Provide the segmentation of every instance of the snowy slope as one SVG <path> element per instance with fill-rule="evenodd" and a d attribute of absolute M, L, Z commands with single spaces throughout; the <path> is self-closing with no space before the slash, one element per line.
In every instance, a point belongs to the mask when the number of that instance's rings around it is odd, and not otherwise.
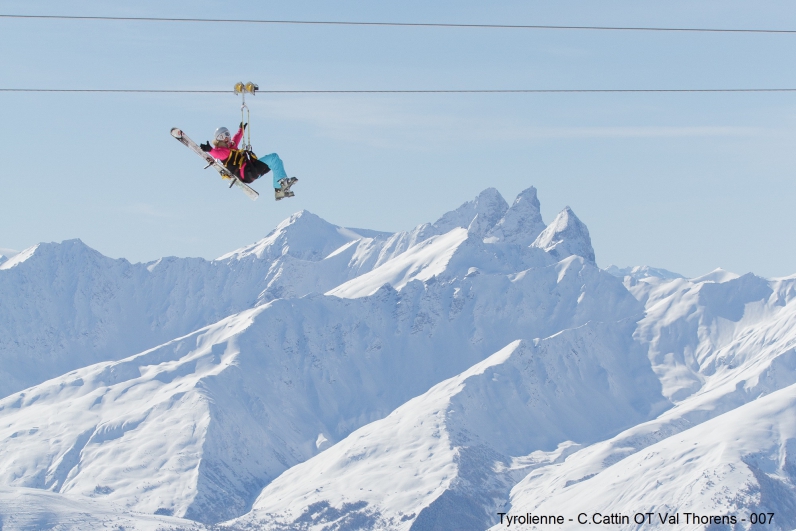
<path fill-rule="evenodd" d="M 496 189 L 489 188 L 480 193 L 476 198 L 445 214 L 433 223 L 423 224 L 410 231 L 396 233 L 387 240 L 379 253 L 375 266 L 379 266 L 432 237 L 445 234 L 456 228 L 466 228 L 471 238 L 491 243 L 501 242 L 521 247 L 527 246 L 544 228 L 540 211 L 540 206 L 534 186 L 520 193 L 510 207 Z"/>
<path fill-rule="evenodd" d="M 17 254 L 18 254 L 18 251 L 8 248 L 4 248 L 0 247 L 0 265 Z"/>
<path fill-rule="evenodd" d="M 792 473 L 784 474 L 775 467 L 749 464 L 761 456 L 779 455 L 780 467 L 786 467 L 793 441 L 769 437 L 777 430 L 755 430 L 754 423 L 737 424 L 736 411 L 744 410 L 749 419 L 761 414 L 760 422 L 796 423 L 796 411 L 784 409 L 777 419 L 767 418 L 764 398 L 783 389 L 792 390 L 796 380 L 796 285 L 793 278 L 766 281 L 750 275 L 739 276 L 720 271 L 692 281 L 680 280 L 639 287 L 638 293 L 648 296 L 648 312 L 637 328 L 635 338 L 643 342 L 651 337 L 649 355 L 664 391 L 677 405 L 655 419 L 635 426 L 612 438 L 575 452 L 563 464 L 538 470 L 526 477 L 512 492 L 511 506 L 522 512 L 559 509 L 567 498 L 571 507 L 582 491 L 571 487 L 583 482 L 583 489 L 606 494 L 596 499 L 606 507 L 617 505 L 614 500 L 638 502 L 637 486 L 628 480 L 626 487 L 618 488 L 617 473 L 621 479 L 639 471 L 639 463 L 657 463 L 645 478 L 659 482 L 659 496 L 643 492 L 651 507 L 660 506 L 669 511 L 699 510 L 715 514 L 731 507 L 736 511 L 775 510 L 782 513 L 784 529 L 791 529 L 796 518 L 793 501 L 783 493 L 793 488 Z M 736 451 L 718 452 L 706 442 L 704 456 L 700 440 L 703 423 L 715 431 L 719 425 L 731 427 L 732 433 L 719 429 L 712 440 L 717 445 L 743 439 Z M 753 473 L 756 480 L 725 485 L 721 494 L 709 487 L 733 468 L 741 475 Z M 678 482 L 671 469 L 682 459 L 677 452 L 683 452 L 695 471 Z M 754 495 L 756 491 L 772 490 L 780 493 L 766 501 Z M 700 476 L 712 479 L 698 492 L 690 490 Z M 659 446 L 672 454 L 662 462 L 657 456 Z M 694 499 L 693 507 L 686 493 Z"/>
<path fill-rule="evenodd" d="M 435 221 L 395 234 L 335 226 L 306 211 L 292 215 L 262 240 L 214 260 L 166 258 L 144 265 L 106 258 L 76 240 L 35 246 L 0 263 L 0 397 L 0 455 L 0 518 L 5 530 L 64 520 L 73 529 L 119 525 L 131 529 L 180 528 L 193 521 L 246 529 L 259 522 L 269 529 L 485 529 L 495 524 L 498 511 L 562 510 L 584 500 L 609 507 L 618 498 L 673 508 L 691 496 L 704 510 L 743 511 L 771 508 L 793 518 L 790 415 L 796 372 L 796 277 L 770 280 L 718 270 L 692 280 L 652 267 L 598 269 L 587 226 L 567 207 L 545 227 L 535 188 L 528 188 L 510 205 L 492 188 Z M 699 474 L 728 484 L 721 493 L 707 480 L 699 494 L 689 488 Z M 662 484 L 654 493 L 633 482 L 636 469 Z M 680 478 L 671 467 L 692 471 Z"/>
<path fill-rule="evenodd" d="M 411 280 L 427 281 L 433 277 L 444 273 L 455 251 L 468 238 L 468 230 L 461 228 L 454 228 L 449 233 L 439 236 L 434 236 L 414 246 L 399 256 L 387 262 L 374 270 L 343 284 L 328 292 L 331 295 L 348 298 L 354 298 L 373 294 L 384 285 L 390 285 L 396 289 L 401 289 Z"/>
<path fill-rule="evenodd" d="M 380 418 L 442 380 L 467 369 L 513 339 L 543 337 L 596 320 L 616 322 L 641 316 L 641 306 L 618 280 L 585 260 L 574 256 L 557 263 L 541 251 L 507 243 L 489 244 L 457 227 L 436 239 L 447 243 L 437 251 L 444 256 L 452 249 L 451 261 L 431 253 L 431 262 L 440 262 L 434 277 L 422 276 L 422 269 L 401 277 L 400 290 L 384 286 L 371 295 L 353 300 L 318 294 L 298 299 L 279 299 L 233 315 L 206 328 L 129 359 L 82 368 L 0 401 L 0 471 L 6 485 L 52 489 L 58 492 L 85 495 L 100 491 L 106 498 L 141 512 L 162 511 L 210 522 L 244 514 L 261 489 L 283 471 L 346 437 L 351 431 Z M 414 246 L 374 269 L 392 270 L 394 261 L 418 258 Z M 228 259 L 240 261 L 257 259 L 255 250 Z M 517 271 L 534 261 L 539 266 Z M 135 462 L 135 475 L 125 471 Z"/>
<path fill-rule="evenodd" d="M 468 227 L 477 216 L 499 223 L 508 206 L 495 189 L 490 189 L 432 224 L 422 225 L 411 232 L 394 234 L 335 226 L 304 210 L 291 216 L 260 241 L 214 260 L 166 257 L 148 264 L 135 264 L 102 256 L 78 240 L 37 245 L 0 264 L 0 397 L 79 367 L 105 360 L 118 360 L 187 333 L 235 313 L 278 298 L 300 297 L 310 293 L 323 293 L 368 271 L 430 237 L 460 226 Z M 538 208 L 528 214 L 538 216 Z"/>
<path fill-rule="evenodd" d="M 76 240 L 55 244 L 42 244 L 21 252 L 0 266 L 0 396 L 98 361 L 124 358 L 281 295 L 301 296 L 314 291 L 326 291 L 358 273 L 359 268 L 369 265 L 351 257 L 386 236 L 366 230 L 367 238 L 352 230 L 334 226 L 307 212 L 300 212 L 287 220 L 261 242 L 217 260 L 164 258 L 148 264 L 135 264 L 105 257 Z M 348 254 L 341 253 L 332 259 L 323 261 L 324 254 L 351 242 Z M 320 240 L 311 239 L 314 234 L 320 234 Z"/>
<path fill-rule="evenodd" d="M 586 444 L 655 414 L 667 405 L 644 355 L 632 346 L 632 326 L 599 324 L 577 328 L 537 342 L 515 342 L 454 378 L 443 382 L 394 411 L 388 417 L 365 426 L 325 452 L 283 474 L 262 492 L 249 515 L 231 524 L 233 528 L 323 529 L 336 524 L 342 528 L 406 530 L 439 528 L 482 529 L 488 526 L 520 473 L 541 460 L 560 457 L 558 446 L 570 441 Z"/>
<path fill-rule="evenodd" d="M 637 281 L 649 278 L 654 278 L 666 280 L 670 280 L 684 277 L 680 274 L 660 268 L 656 268 L 648 266 L 639 266 L 620 268 L 614 265 L 605 268 L 605 271 L 620 278 L 629 277 L 633 280 Z"/>
<path fill-rule="evenodd" d="M 557 215 L 557 216 L 539 235 L 530 246 L 539 248 L 549 253 L 556 258 L 561 259 L 574 255 L 578 255 L 594 263 L 595 257 L 587 227 L 580 220 L 568 206 Z"/>
<path fill-rule="evenodd" d="M 385 287 L 372 296 L 352 300 L 320 296 L 276 301 L 236 315 L 200 331 L 133 358 L 83 368 L 0 401 L 0 481 L 7 485 L 44 488 L 87 495 L 98 489 L 109 490 L 108 499 L 126 501 L 132 509 L 144 512 L 165 508 L 175 515 L 214 521 L 242 514 L 262 487 L 287 468 L 317 454 L 319 436 L 334 444 L 362 425 L 382 417 L 411 398 L 487 357 L 506 338 L 532 338 L 583 325 L 598 316 L 616 321 L 639 314 L 639 305 L 617 280 L 581 259 L 570 258 L 567 262 L 511 276 L 481 274 L 452 283 L 423 284 L 415 279 L 400 292 Z M 137 464 L 135 476 L 117 467 L 117 462 Z M 223 504 L 218 501 L 220 491 L 225 493 Z"/>
<path fill-rule="evenodd" d="M 575 454 L 564 463 L 546 467 L 529 476 L 515 488 L 512 497 L 512 508 L 516 513 L 559 514 L 573 517 L 582 512 L 590 519 L 597 512 L 630 515 L 630 524 L 612 526 L 616 529 L 638 529 L 632 519 L 636 512 L 654 512 L 655 523 L 660 524 L 659 515 L 680 513 L 678 529 L 755 529 L 788 530 L 796 528 L 796 456 L 796 385 L 791 385 L 678 434 L 667 437 L 615 463 L 595 475 L 582 468 L 577 472 L 584 475 L 574 480 L 570 478 L 580 462 Z M 686 513 L 708 516 L 735 517 L 734 526 L 706 526 L 702 519 L 694 526 L 693 516 L 687 517 Z M 752 513 L 774 514 L 773 520 L 765 525 L 752 525 L 749 518 Z M 579 525 L 569 523 L 561 529 L 581 529 Z M 506 527 L 496 524 L 495 531 Z"/>
<path fill-rule="evenodd" d="M 142 531 L 205 531 L 206 527 L 193 521 L 164 516 L 132 513 L 125 511 L 123 507 L 106 503 L 101 500 L 83 497 L 70 497 L 38 489 L 14 488 L 0 488 L 0 529 L 7 531 L 37 531 L 54 529 L 60 531 L 116 531 L 131 529 Z"/>
<path fill-rule="evenodd" d="M 764 349 L 777 346 L 787 349 L 790 339 L 788 326 L 792 319 L 795 282 L 792 278 L 770 281 L 748 274 L 740 277 L 723 271 L 717 271 L 697 279 L 677 279 L 666 282 L 654 279 L 632 284 L 629 289 L 647 306 L 645 318 L 640 321 L 636 334 L 640 341 L 650 345 L 650 359 L 664 386 L 664 393 L 674 401 L 682 400 L 703 387 L 708 379 L 733 367 L 738 361 L 729 362 L 726 351 L 739 349 L 731 345 L 744 345 L 744 360 L 758 356 Z M 773 326 L 772 332 L 761 336 L 761 331 Z M 752 337 L 758 338 L 756 343 L 750 343 Z"/>

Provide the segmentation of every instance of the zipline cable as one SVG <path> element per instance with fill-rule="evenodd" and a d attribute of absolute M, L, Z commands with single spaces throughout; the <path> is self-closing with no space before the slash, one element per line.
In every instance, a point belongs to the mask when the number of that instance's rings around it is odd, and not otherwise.
<path fill-rule="evenodd" d="M 67 20 L 102 21 L 167 22 L 208 23 L 232 23 L 286 25 L 364 26 L 399 27 L 489 29 L 561 30 L 612 31 L 678 32 L 719 33 L 789 34 L 796 34 L 796 30 L 780 29 L 705 28 L 671 27 L 617 26 L 590 26 L 544 25 L 495 24 L 431 23 L 373 22 L 339 21 L 281 20 L 245 19 L 180 18 L 156 17 L 87 16 L 51 15 L 28 15 L 0 14 L 0 18 L 15 19 L 44 19 Z"/>
<path fill-rule="evenodd" d="M 257 93 L 280 94 L 500 94 L 520 93 L 527 94 L 568 93 L 719 93 L 763 93 L 796 92 L 796 88 L 711 88 L 705 89 L 687 88 L 685 89 L 427 89 L 353 90 L 298 90 L 260 89 Z M 228 90 L 135 89 L 53 89 L 31 88 L 0 88 L 0 92 L 72 93 L 154 93 L 177 94 L 229 94 L 235 92 Z"/>

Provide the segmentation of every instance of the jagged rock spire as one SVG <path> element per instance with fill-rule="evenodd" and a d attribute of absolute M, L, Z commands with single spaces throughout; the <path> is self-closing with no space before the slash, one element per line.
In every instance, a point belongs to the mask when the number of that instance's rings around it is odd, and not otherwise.
<path fill-rule="evenodd" d="M 545 228 L 540 211 L 540 203 L 537 196 L 537 189 L 532 186 L 519 193 L 514 202 L 499 221 L 487 234 L 486 242 L 503 242 L 519 244 L 526 246 L 530 245 Z"/>
<path fill-rule="evenodd" d="M 591 262 L 595 262 L 595 255 L 587 228 L 567 205 L 557 216 L 552 223 L 545 228 L 532 245 L 548 252 L 557 258 L 562 259 L 572 255 L 580 256 Z"/>
<path fill-rule="evenodd" d="M 482 236 L 499 222 L 509 208 L 508 204 L 498 191 L 494 188 L 487 188 L 474 199 L 463 204 L 455 210 L 446 213 L 432 225 L 440 234 L 448 232 L 454 228 L 459 227 L 467 228 L 471 234 Z"/>

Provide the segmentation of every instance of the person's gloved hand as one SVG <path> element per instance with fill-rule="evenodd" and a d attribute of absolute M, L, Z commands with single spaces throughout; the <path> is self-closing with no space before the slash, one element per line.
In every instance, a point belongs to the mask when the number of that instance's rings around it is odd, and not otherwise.
<path fill-rule="evenodd" d="M 212 148 L 212 146 L 208 143 L 210 142 L 205 142 L 207 143 L 200 144 L 200 148 L 205 152 L 209 152 Z"/>
<path fill-rule="evenodd" d="M 241 122 L 239 126 L 240 129 L 245 130 L 248 124 L 246 123 Z"/>

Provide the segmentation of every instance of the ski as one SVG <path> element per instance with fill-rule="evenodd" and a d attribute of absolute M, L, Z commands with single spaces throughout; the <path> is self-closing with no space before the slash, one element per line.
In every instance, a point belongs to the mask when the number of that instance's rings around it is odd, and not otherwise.
<path fill-rule="evenodd" d="M 217 160 L 210 155 L 206 153 L 192 140 L 183 133 L 180 129 L 175 127 L 171 129 L 171 135 L 180 142 L 202 158 L 208 163 L 207 168 L 211 166 L 219 172 L 223 178 L 231 181 L 230 187 L 236 186 L 242 190 L 248 196 L 254 201 L 259 197 L 259 193 L 242 181 L 225 167 Z"/>

